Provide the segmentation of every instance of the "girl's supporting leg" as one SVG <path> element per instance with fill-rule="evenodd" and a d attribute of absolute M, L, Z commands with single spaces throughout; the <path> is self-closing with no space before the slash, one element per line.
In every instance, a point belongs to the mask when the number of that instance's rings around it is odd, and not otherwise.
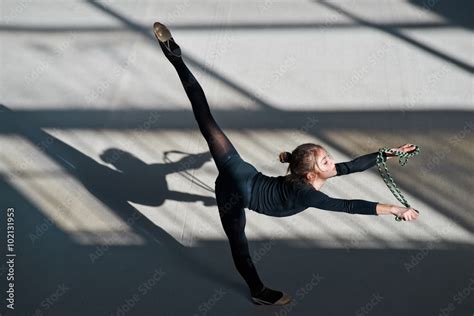
<path fill-rule="evenodd" d="M 244 208 L 238 203 L 239 199 L 237 193 L 220 195 L 221 187 L 216 183 L 216 196 L 221 220 L 225 233 L 228 238 L 234 263 L 236 268 L 247 284 L 249 288 L 253 303 L 261 305 L 270 305 L 274 304 L 278 305 L 287 304 L 291 300 L 290 296 L 280 291 L 274 290 L 263 285 L 262 281 L 259 277 L 253 262 L 250 256 L 249 251 L 248 242 L 245 233 L 246 217 Z"/>
<path fill-rule="evenodd" d="M 250 256 L 248 242 L 245 233 L 246 217 L 244 208 L 229 206 L 233 202 L 226 202 L 228 203 L 218 205 L 221 220 L 224 230 L 229 241 L 233 260 L 236 268 L 247 284 L 252 294 L 256 293 L 263 289 L 263 283 L 259 277 L 255 267 Z"/>

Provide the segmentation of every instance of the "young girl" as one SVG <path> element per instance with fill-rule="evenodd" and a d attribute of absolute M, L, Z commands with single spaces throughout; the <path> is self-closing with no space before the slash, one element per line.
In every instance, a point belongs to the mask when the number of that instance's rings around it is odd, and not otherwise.
<path fill-rule="evenodd" d="M 219 173 L 215 183 L 215 194 L 222 225 L 230 243 L 230 247 L 235 266 L 248 285 L 252 300 L 255 304 L 278 305 L 290 303 L 291 299 L 288 294 L 266 287 L 260 279 L 250 256 L 245 231 L 245 208 L 267 215 L 279 217 L 292 215 L 311 207 L 332 211 L 371 215 L 392 214 L 407 220 L 414 220 L 420 215 L 413 209 L 357 199 L 349 200 L 333 198 L 319 191 L 328 178 L 365 170 L 375 165 L 378 152 L 367 154 L 348 162 L 334 163 L 323 146 L 311 143 L 301 144 L 291 152 L 280 152 L 280 161 L 289 163 L 288 169 L 291 173 L 284 176 L 273 177 L 262 174 L 254 166 L 242 159 L 238 152 L 213 118 L 204 93 L 200 85 L 183 61 L 180 48 L 174 40 L 168 28 L 157 21 L 152 28 L 165 56 L 175 68 L 191 104 L 194 115 L 200 130 L 206 141 Z M 415 145 L 408 144 L 391 150 L 409 152 L 415 149 Z M 390 153 L 385 153 L 384 160 L 394 156 Z"/>

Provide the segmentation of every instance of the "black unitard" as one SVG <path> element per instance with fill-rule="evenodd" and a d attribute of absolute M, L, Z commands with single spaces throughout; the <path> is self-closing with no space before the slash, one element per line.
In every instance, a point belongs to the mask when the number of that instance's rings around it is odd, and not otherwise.
<path fill-rule="evenodd" d="M 255 293 L 264 287 L 258 275 L 249 253 L 248 243 L 245 233 L 246 218 L 245 208 L 271 216 L 288 216 L 300 212 L 309 207 L 315 207 L 335 211 L 362 214 L 375 214 L 376 202 L 360 200 L 348 200 L 332 198 L 316 190 L 310 185 L 305 185 L 292 182 L 284 181 L 284 176 L 274 177 L 267 176 L 258 171 L 254 166 L 243 160 L 237 151 L 215 121 L 211 113 L 204 93 L 200 85 L 181 58 L 168 58 L 176 69 L 188 97 L 191 103 L 194 115 L 202 134 L 208 144 L 210 152 L 220 174 L 215 181 L 215 194 L 221 221 L 226 235 L 229 241 L 231 251 L 235 266 L 248 285 L 251 292 Z M 336 164 L 337 175 L 347 174 L 362 171 L 375 165 L 377 153 L 372 153 L 347 162 Z"/>

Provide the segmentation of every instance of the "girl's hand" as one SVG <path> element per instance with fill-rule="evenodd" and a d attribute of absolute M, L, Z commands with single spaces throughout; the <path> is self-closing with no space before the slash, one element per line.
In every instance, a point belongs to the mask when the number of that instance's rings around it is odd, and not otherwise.
<path fill-rule="evenodd" d="M 413 152 L 416 148 L 416 146 L 412 144 L 406 144 L 397 148 L 393 148 L 389 150 L 394 151 L 398 151 L 402 152 L 407 153 Z M 387 159 L 391 158 L 395 156 L 396 155 L 389 152 L 387 152 L 386 155 Z"/>
<path fill-rule="evenodd" d="M 393 214 L 402 219 L 406 221 L 416 220 L 419 216 L 419 214 L 416 210 L 412 208 L 398 207 L 394 207 L 392 214 Z"/>

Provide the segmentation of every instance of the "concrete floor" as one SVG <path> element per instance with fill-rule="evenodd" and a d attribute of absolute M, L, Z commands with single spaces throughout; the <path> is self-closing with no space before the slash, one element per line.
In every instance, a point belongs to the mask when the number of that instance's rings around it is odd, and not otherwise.
<path fill-rule="evenodd" d="M 470 315 L 474 312 L 473 163 L 474 156 L 473 5 L 471 1 L 340 1 L 336 2 L 259 0 L 255 1 L 62 1 L 2 0 L 0 6 L 0 193 L 2 209 L 15 208 L 16 310 L 6 310 L 3 295 L 0 315 L 414 315 Z M 278 153 L 308 141 L 324 145 L 336 161 L 345 161 L 382 148 L 411 143 L 421 146 L 421 154 L 401 168 L 395 160 L 389 162 L 392 174 L 411 205 L 422 212 L 418 221 L 398 223 L 390 216 L 371 217 L 336 213 L 312 208 L 291 217 L 273 218 L 248 210 L 246 232 L 257 268 L 266 285 L 293 294 L 293 303 L 285 307 L 255 306 L 250 302 L 246 286 L 234 268 L 227 241 L 219 219 L 213 191 L 217 171 L 191 112 L 190 104 L 172 67 L 167 63 L 150 30 L 155 19 L 168 25 L 182 48 L 185 60 L 203 87 L 215 117 L 243 157 L 267 175 L 284 175 L 287 166 L 277 162 Z M 321 190 L 330 196 L 361 199 L 398 204 L 375 169 L 329 180 Z M 0 262 L 1 292 L 5 296 L 7 268 L 5 259 Z M 7 236 L 1 233 L 0 240 L 4 250 Z M 6 216 L 0 217 L 0 227 L 6 227 Z"/>

